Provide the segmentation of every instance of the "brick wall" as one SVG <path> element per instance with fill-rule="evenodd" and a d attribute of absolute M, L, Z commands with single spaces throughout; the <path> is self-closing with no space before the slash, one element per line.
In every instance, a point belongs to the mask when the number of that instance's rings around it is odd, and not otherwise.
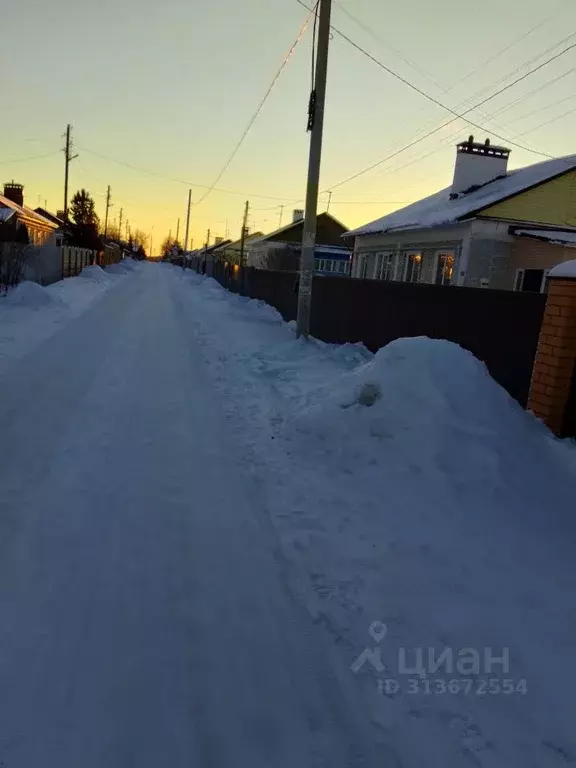
<path fill-rule="evenodd" d="M 557 434 L 562 434 L 565 429 L 565 414 L 572 392 L 573 377 L 576 357 L 576 280 L 554 279 L 550 281 L 544 316 L 539 338 L 528 403 L 528 407 L 539 417 Z"/>

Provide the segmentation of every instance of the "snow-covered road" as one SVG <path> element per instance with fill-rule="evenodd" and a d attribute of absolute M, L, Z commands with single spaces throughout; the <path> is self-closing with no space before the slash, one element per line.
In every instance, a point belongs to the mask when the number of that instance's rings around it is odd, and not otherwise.
<path fill-rule="evenodd" d="M 0 308 L 0 768 L 181 768 L 561 768 L 576 764 L 576 566 L 576 445 L 555 438 L 493 381 L 480 361 L 451 342 L 401 338 L 373 356 L 363 346 L 300 341 L 272 307 L 226 292 L 213 280 L 166 265 L 125 263 L 106 274 L 96 268 L 46 289 L 24 283 Z"/>
<path fill-rule="evenodd" d="M 0 763 L 8 768 L 93 768 L 200 767 L 293 768 L 377 765 L 363 719 L 320 627 L 315 625 L 288 585 L 290 578 L 258 486 L 247 471 L 242 445 L 230 430 L 181 308 L 176 274 L 160 266 L 144 265 L 91 308 L 3 372 L 0 411 L 3 452 L 0 475 Z"/>

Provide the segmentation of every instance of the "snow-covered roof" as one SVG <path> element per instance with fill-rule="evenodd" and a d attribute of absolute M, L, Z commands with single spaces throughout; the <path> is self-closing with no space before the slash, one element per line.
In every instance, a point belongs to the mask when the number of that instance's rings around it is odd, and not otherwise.
<path fill-rule="evenodd" d="M 563 245 L 567 247 L 576 247 L 576 231 L 571 232 L 559 230 L 541 229 L 532 228 L 530 229 L 518 229 L 514 231 L 514 235 L 524 237 L 540 239 L 555 244 Z"/>
<path fill-rule="evenodd" d="M 25 218 L 30 219 L 37 220 L 39 224 L 47 225 L 53 229 L 57 229 L 57 225 L 48 219 L 26 206 L 21 206 L 5 196 L 0 194 L 0 210 L 7 208 Z"/>
<path fill-rule="evenodd" d="M 11 208 L 4 207 L 0 206 L 0 222 L 5 222 L 9 220 L 15 213 L 15 211 Z"/>
<path fill-rule="evenodd" d="M 458 222 L 485 208 L 576 168 L 576 154 L 549 160 L 511 171 L 504 176 L 495 179 L 468 193 L 462 193 L 455 199 L 450 200 L 451 186 L 429 196 L 348 233 L 344 237 L 380 233 L 399 230 L 431 228 Z"/>

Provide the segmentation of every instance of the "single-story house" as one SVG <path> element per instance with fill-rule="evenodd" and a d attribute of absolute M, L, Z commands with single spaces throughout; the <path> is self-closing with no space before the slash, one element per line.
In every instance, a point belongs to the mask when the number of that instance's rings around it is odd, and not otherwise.
<path fill-rule="evenodd" d="M 292 223 L 250 241 L 246 249 L 246 265 L 260 269 L 290 271 L 299 271 L 304 219 L 302 210 L 294 210 Z M 349 231 L 344 225 L 325 211 L 317 216 L 317 227 L 315 257 L 315 269 L 317 273 L 348 275 L 352 249 L 344 246 L 342 237 Z"/>
<path fill-rule="evenodd" d="M 571 258 L 576 241 L 576 155 L 553 159 L 508 172 L 509 149 L 492 145 L 488 139 L 478 144 L 471 135 L 468 140 L 458 144 L 453 180 L 450 187 L 347 233 L 344 238 L 354 238 L 353 277 L 526 291 L 544 291 L 547 271 L 559 262 Z"/>
<path fill-rule="evenodd" d="M 214 251 L 214 257 L 216 261 L 225 262 L 232 264 L 240 264 L 240 258 L 242 250 L 242 239 L 233 242 L 229 241 L 219 244 Z M 255 233 L 246 235 L 244 239 L 244 254 L 246 254 L 248 246 L 253 242 L 259 239 L 264 235 L 261 231 Z"/>
<path fill-rule="evenodd" d="M 28 243 L 35 246 L 56 245 L 56 234 L 59 228 L 57 224 L 24 205 L 24 187 L 14 182 L 4 184 L 4 194 L 0 196 L 0 223 L 8 225 L 15 241 Z"/>

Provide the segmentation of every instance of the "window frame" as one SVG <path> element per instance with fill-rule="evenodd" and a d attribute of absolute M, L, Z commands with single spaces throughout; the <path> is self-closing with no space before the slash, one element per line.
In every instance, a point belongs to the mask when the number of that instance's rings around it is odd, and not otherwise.
<path fill-rule="evenodd" d="M 379 253 L 380 260 L 379 263 L 377 280 L 392 281 L 395 279 L 396 271 L 397 255 L 396 251 L 387 250 Z M 387 273 L 390 275 L 384 276 L 383 273 L 385 266 Z"/>
<path fill-rule="evenodd" d="M 450 286 L 454 285 L 453 280 L 456 268 L 456 253 L 454 249 L 440 249 L 435 251 L 435 255 L 433 275 L 433 284 L 443 286 L 447 285 Z M 453 269 L 452 276 L 448 282 L 444 282 L 444 268 L 442 271 L 442 282 L 437 283 L 437 275 L 441 256 L 450 256 L 453 258 L 452 271 Z"/>
<path fill-rule="evenodd" d="M 408 283 L 412 283 L 416 284 L 420 282 L 420 278 L 422 269 L 423 258 L 423 254 L 422 250 L 414 249 L 405 252 L 406 258 L 406 262 L 404 267 L 404 271 L 403 278 L 402 282 Z M 414 256 L 419 256 L 420 258 L 418 262 L 418 271 L 416 280 L 407 280 L 408 273 L 408 269 L 411 262 L 411 257 L 416 257 Z"/>

